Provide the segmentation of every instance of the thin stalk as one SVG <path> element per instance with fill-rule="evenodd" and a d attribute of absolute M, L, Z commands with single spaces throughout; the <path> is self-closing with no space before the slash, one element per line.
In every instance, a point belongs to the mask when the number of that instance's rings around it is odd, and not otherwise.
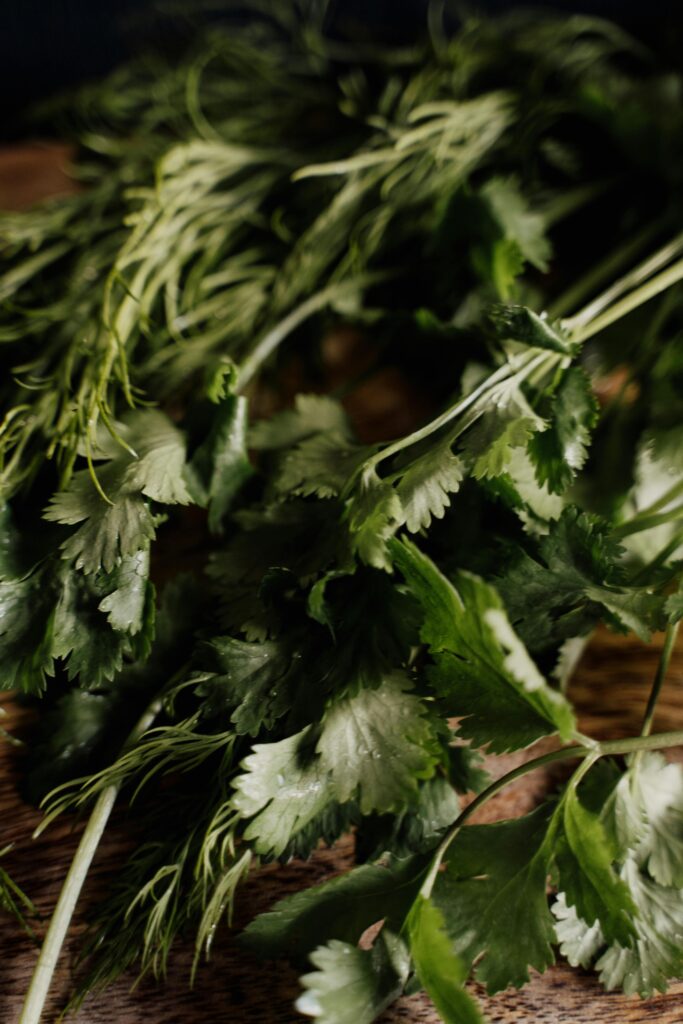
<path fill-rule="evenodd" d="M 292 331 L 311 316 L 320 311 L 332 301 L 350 291 L 355 291 L 359 288 L 376 281 L 383 275 L 376 274 L 334 284 L 329 286 L 302 303 L 262 337 L 242 363 L 238 375 L 238 388 L 242 391 L 264 363 Z"/>
<path fill-rule="evenodd" d="M 94 856 L 118 795 L 119 785 L 112 785 L 101 793 L 92 812 L 64 882 L 43 943 L 29 986 L 18 1024 L 39 1024 L 41 1019 L 56 966 L 77 902 Z M 161 700 L 156 700 L 145 712 L 129 736 L 126 746 L 135 742 L 150 728 L 161 708 Z"/>
<path fill-rule="evenodd" d="M 578 307 L 580 303 L 623 267 L 629 264 L 638 253 L 657 233 L 661 227 L 661 223 L 649 224 L 639 233 L 615 250 L 611 250 L 607 257 L 594 266 L 554 300 L 547 309 L 548 315 L 551 319 L 559 317 Z"/>
<path fill-rule="evenodd" d="M 628 526 L 632 523 L 650 516 L 651 514 L 664 509 L 679 496 L 683 494 L 683 479 L 674 484 L 660 496 L 657 500 L 638 512 L 630 519 L 616 528 L 618 530 Z"/>
<path fill-rule="evenodd" d="M 651 529 L 671 522 L 675 522 L 678 518 L 683 518 L 683 505 L 679 505 L 666 511 L 652 514 L 643 515 L 639 515 L 617 526 L 613 531 L 613 536 L 621 538 Z"/>
<path fill-rule="evenodd" d="M 528 356 L 517 369 L 513 369 L 506 363 L 493 373 L 468 395 L 443 413 L 414 432 L 391 443 L 365 461 L 362 467 L 364 471 L 373 470 L 382 462 L 427 438 L 473 406 L 478 399 L 493 392 L 497 386 L 503 383 L 508 384 L 517 379 L 525 380 L 535 368 L 548 359 L 548 352 Z M 555 358 L 564 358 L 559 355 Z"/>
<path fill-rule="evenodd" d="M 671 266 L 655 276 L 586 324 L 574 330 L 572 321 L 564 323 L 573 332 L 573 340 L 578 343 L 582 343 L 667 289 L 683 279 L 683 259 L 679 259 Z"/>
<path fill-rule="evenodd" d="M 646 737 L 650 735 L 656 707 L 663 683 L 666 676 L 678 633 L 679 623 L 667 625 L 664 642 L 648 701 L 641 731 L 641 736 Z"/>
<path fill-rule="evenodd" d="M 580 328 L 593 321 L 596 317 L 610 306 L 616 299 L 647 281 L 651 276 L 665 267 L 683 250 L 683 232 L 612 284 L 576 314 L 568 319 L 567 325 L 569 329 Z"/>
<path fill-rule="evenodd" d="M 641 567 L 631 580 L 631 586 L 637 586 L 644 583 L 653 571 L 664 565 L 667 561 L 683 543 L 683 530 L 679 530 L 673 536 L 667 544 L 647 563 Z"/>
<path fill-rule="evenodd" d="M 619 756 L 646 750 L 657 750 L 683 745 L 683 730 L 675 731 L 596 743 L 578 744 L 542 755 L 519 766 L 495 781 L 478 795 L 461 813 L 455 821 L 437 849 L 430 869 L 420 890 L 420 895 L 429 898 L 445 854 L 467 820 L 481 807 L 511 783 L 538 768 L 565 760 L 590 758 L 596 760 L 605 756 Z"/>

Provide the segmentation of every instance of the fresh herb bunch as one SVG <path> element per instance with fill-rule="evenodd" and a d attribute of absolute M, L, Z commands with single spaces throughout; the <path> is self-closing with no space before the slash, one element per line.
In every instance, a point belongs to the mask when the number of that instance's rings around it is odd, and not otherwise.
<path fill-rule="evenodd" d="M 402 992 L 425 987 L 446 1022 L 480 1021 L 481 1013 L 463 986 L 471 972 L 494 993 L 551 965 L 557 945 L 572 963 L 595 964 L 607 986 L 647 996 L 683 972 L 678 936 L 683 922 L 683 774 L 655 751 L 681 743 L 682 733 L 650 735 L 655 705 L 683 610 L 680 583 L 683 524 L 681 140 L 683 79 L 611 25 L 575 16 L 466 20 L 451 39 L 433 22 L 430 40 L 410 50 L 359 49 L 326 38 L 318 4 L 263 10 L 246 24 L 205 34 L 182 63 L 139 62 L 69 101 L 60 114 L 78 146 L 79 193 L 1 220 L 3 545 L 0 551 L 0 638 L 5 685 L 41 697 L 28 790 L 48 797 L 45 824 L 67 809 L 95 805 L 41 955 L 52 963 L 68 925 L 69 909 L 119 790 L 139 808 L 149 835 L 122 870 L 86 941 L 78 999 L 130 967 L 163 976 L 176 935 L 194 927 L 198 963 L 233 906 L 241 881 L 257 862 L 302 857 L 353 828 L 359 865 L 347 875 L 289 898 L 249 926 L 244 941 L 264 955 L 311 955 L 299 1009 L 326 1024 L 371 1020 Z M 667 631 L 641 737 L 602 743 L 579 734 L 566 684 L 580 647 L 598 623 L 646 638 Z M 568 759 L 580 765 L 564 786 L 529 816 L 491 825 L 465 825 L 471 814 L 512 779 L 542 764 Z M 387 442 L 358 412 L 357 394 L 388 373 L 408 383 L 420 420 Z M 548 735 L 561 745 L 490 784 L 480 756 L 519 750 Z M 36 1024 L 50 971 L 36 972 L 21 1024 Z M 330 370 L 331 339 L 353 354 L 341 379 Z M 190 533 L 192 574 L 179 573 L 175 549 Z M 357 946 L 361 934 L 384 922 L 370 950 Z M 598 404 L 604 380 L 621 384 Z"/>

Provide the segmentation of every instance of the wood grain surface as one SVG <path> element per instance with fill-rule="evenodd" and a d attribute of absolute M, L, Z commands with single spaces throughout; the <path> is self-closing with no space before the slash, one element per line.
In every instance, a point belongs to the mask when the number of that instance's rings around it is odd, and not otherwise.
<path fill-rule="evenodd" d="M 233 933 L 226 928 L 217 938 L 211 961 L 200 969 L 193 992 L 188 985 L 193 952 L 191 940 L 177 945 L 165 985 L 146 980 L 133 990 L 134 977 L 123 979 L 106 991 L 88 999 L 74 1020 L 81 1024 L 189 1024 L 293 1024 L 301 1020 L 292 1007 L 298 991 L 295 971 L 285 962 L 261 964 L 237 948 L 233 935 L 256 913 L 270 906 L 276 899 L 348 868 L 353 862 L 353 841 L 348 837 L 329 849 L 319 851 L 311 862 L 268 867 L 254 873 L 242 892 Z M 644 1024 L 649 1021 L 676 1024 L 683 1022 L 683 983 L 673 985 L 667 994 L 646 1001 L 603 992 L 594 976 L 560 963 L 543 975 L 534 974 L 527 987 L 488 998 L 473 985 L 482 999 L 490 1024 Z M 586 652 L 576 673 L 571 694 L 579 709 L 581 729 L 602 739 L 637 733 L 658 655 L 658 644 L 647 647 L 634 639 L 619 637 L 600 631 Z M 22 752 L 5 743 L 0 750 L 0 800 L 3 841 L 16 841 L 4 864 L 31 895 L 43 915 L 48 916 L 77 843 L 80 829 L 62 821 L 36 840 L 29 838 L 41 815 L 20 800 L 16 786 Z M 57 976 L 45 1022 L 55 1021 L 70 990 L 70 972 L 88 911 L 128 852 L 124 814 L 117 814 L 96 858 Z M 0 1022 L 15 1024 L 21 1003 L 36 956 L 36 947 L 13 922 L 3 919 L 0 943 Z M 516 815 L 532 808 L 561 778 L 559 765 L 555 772 L 538 772 L 517 782 L 483 809 L 478 821 Z M 683 728 L 683 647 L 679 645 L 661 698 L 655 729 Z M 414 996 L 400 1000 L 382 1016 L 382 1024 L 437 1024 L 438 1018 L 426 996 Z M 498 775 L 533 754 L 525 753 L 490 759 L 489 768 Z M 20 726 L 23 712 L 9 703 L 7 724 Z"/>
<path fill-rule="evenodd" d="M 268 867 L 254 873 L 242 891 L 234 931 L 218 935 L 210 963 L 199 970 L 194 990 L 188 984 L 194 949 L 190 940 L 176 948 L 165 985 L 146 980 L 133 989 L 134 977 L 123 979 L 106 991 L 88 999 L 74 1020 L 83 1024 L 291 1024 L 301 1020 L 292 1007 L 298 991 L 296 972 L 285 962 L 261 964 L 238 949 L 233 937 L 250 918 L 283 896 L 345 870 L 353 864 L 353 841 L 348 837 L 330 849 L 320 850 L 310 862 Z M 491 1024 L 683 1024 L 683 983 L 675 984 L 666 995 L 646 1001 L 603 992 L 594 976 L 560 963 L 543 975 L 534 974 L 526 988 L 488 998 L 474 985 Z M 581 730 L 602 739 L 637 733 L 658 657 L 658 643 L 646 647 L 635 639 L 619 637 L 600 631 L 586 652 L 574 677 L 571 694 L 579 709 Z M 22 752 L 7 743 L 0 743 L 0 779 L 1 841 L 16 844 L 2 863 L 31 895 L 44 919 L 37 931 L 42 933 L 79 838 L 80 827 L 61 820 L 37 840 L 29 838 L 41 815 L 19 798 L 17 786 Z M 65 146 L 38 144 L 0 151 L 0 208 L 22 209 L 34 200 L 71 190 L 65 170 L 72 152 Z M 124 812 L 116 812 L 95 861 L 61 961 L 44 1021 L 55 1022 L 69 994 L 71 971 L 88 912 L 130 851 Z M 12 921 L 0 920 L 0 1024 L 15 1024 L 37 954 L 36 946 Z M 370 402 L 357 392 L 353 399 L 361 408 L 348 410 L 356 422 L 363 420 L 365 440 L 387 435 L 389 422 L 396 433 L 411 426 L 399 418 L 421 416 L 418 396 L 405 381 L 391 378 L 374 384 Z M 553 771 L 538 772 L 517 782 L 489 804 L 476 820 L 489 821 L 526 812 L 551 790 L 566 769 L 559 767 Z M 683 647 L 678 647 L 661 697 L 654 729 L 683 728 Z M 439 1018 L 425 995 L 400 999 L 381 1019 L 381 1024 L 437 1024 Z M 354 340 L 338 335 L 328 343 L 327 362 L 333 374 L 336 359 L 347 364 Z M 490 770 L 499 775 L 541 750 L 543 746 L 523 754 L 491 759 Z M 25 713 L 10 702 L 4 726 L 20 729 Z M 185 557 L 175 544 L 175 565 Z M 670 754 L 683 760 L 682 751 Z"/>

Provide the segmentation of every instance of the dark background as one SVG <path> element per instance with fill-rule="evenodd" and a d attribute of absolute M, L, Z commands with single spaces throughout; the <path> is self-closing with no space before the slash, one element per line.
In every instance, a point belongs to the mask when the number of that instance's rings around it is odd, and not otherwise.
<path fill-rule="evenodd" d="M 190 31 L 188 20 L 179 14 L 158 13 L 163 4 L 157 0 L 0 0 L 0 137 L 11 138 L 22 134 L 22 115 L 27 106 L 88 79 L 102 75 L 130 55 L 151 44 L 172 52 Z M 657 36 L 667 41 L 671 52 L 683 40 L 683 0 L 582 0 L 534 0 L 529 6 L 595 14 L 617 20 L 645 42 Z M 347 36 L 356 32 L 370 33 L 386 41 L 409 40 L 424 25 L 427 0 L 330 0 L 328 18 L 330 33 Z M 467 7 L 496 13 L 517 5 L 509 0 L 478 0 Z M 187 9 L 198 19 L 202 5 L 188 0 Z M 212 19 L 221 2 L 214 2 Z"/>

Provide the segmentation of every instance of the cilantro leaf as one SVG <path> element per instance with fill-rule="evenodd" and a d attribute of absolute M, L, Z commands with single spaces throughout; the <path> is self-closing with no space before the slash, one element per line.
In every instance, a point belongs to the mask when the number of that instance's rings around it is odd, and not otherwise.
<path fill-rule="evenodd" d="M 419 779 L 429 778 L 440 755 L 432 726 L 425 716 L 425 707 L 416 695 L 407 692 L 412 684 L 403 673 L 395 672 L 383 679 L 379 687 L 362 689 L 356 693 L 331 703 L 326 712 L 317 746 L 323 768 L 329 771 L 337 799 L 343 803 L 356 795 L 362 812 L 398 810 L 417 797 Z"/>
<path fill-rule="evenodd" d="M 89 574 L 102 568 L 108 572 L 114 569 L 120 559 L 146 547 L 155 534 L 155 521 L 146 498 L 164 504 L 187 504 L 192 500 L 185 481 L 185 444 L 183 436 L 164 414 L 155 409 L 131 413 L 120 426 L 121 434 L 131 451 L 112 445 L 111 438 L 96 454 L 107 459 L 105 466 L 97 470 L 99 485 L 107 496 L 107 502 L 99 492 L 88 469 L 74 473 L 67 490 L 55 493 L 43 515 L 46 519 L 66 525 L 79 527 L 62 545 L 65 558 L 75 561 L 76 567 Z"/>
<path fill-rule="evenodd" d="M 666 992 L 668 979 L 680 977 L 683 972 L 683 952 L 680 945 L 680 935 L 683 928 L 683 897 L 680 889 L 662 886 L 640 871 L 633 858 L 628 857 L 621 869 L 620 874 L 639 913 L 633 922 L 637 938 L 630 949 L 615 943 L 605 948 L 605 939 L 598 924 L 589 925 L 560 897 L 552 907 L 557 920 L 556 929 L 561 951 L 571 964 L 587 967 L 592 963 L 600 973 L 600 980 L 609 991 L 620 987 L 627 995 L 637 994 L 647 999 L 657 991 Z"/>
<path fill-rule="evenodd" d="M 419 895 L 407 919 L 411 955 L 420 981 L 433 1001 L 445 1024 L 483 1024 L 483 1018 L 476 1004 L 462 987 L 467 976 L 467 966 L 456 953 L 445 929 L 445 922 L 440 910 L 433 902 Z"/>
<path fill-rule="evenodd" d="M 498 222 L 506 238 L 515 243 L 524 259 L 541 271 L 547 270 L 551 251 L 550 244 L 545 234 L 545 222 L 543 216 L 531 208 L 520 191 L 519 184 L 514 178 L 493 177 L 483 185 L 479 193 L 489 207 L 494 217 Z"/>
<path fill-rule="evenodd" d="M 249 446 L 257 450 L 266 450 L 289 449 L 314 434 L 336 434 L 346 438 L 351 435 L 347 417 L 341 405 L 330 396 L 300 393 L 295 398 L 293 409 L 282 411 L 267 419 L 258 421 L 251 426 L 249 433 Z"/>
<path fill-rule="evenodd" d="M 581 368 L 573 366 L 565 371 L 554 395 L 550 409 L 546 413 L 548 427 L 545 431 L 535 434 L 529 443 L 529 453 L 534 462 L 538 479 L 541 484 L 546 484 L 552 493 L 561 494 L 569 487 L 586 461 L 592 433 L 598 417 L 598 404 L 591 391 L 590 380 Z"/>
<path fill-rule="evenodd" d="M 149 579 L 149 551 L 139 551 L 133 556 L 128 556 L 110 573 L 99 572 L 87 576 L 62 564 L 62 587 L 55 609 L 52 648 L 53 657 L 67 659 L 67 671 L 70 679 L 78 678 L 83 686 L 96 687 L 106 680 L 111 680 L 122 667 L 124 657 L 130 653 L 142 658 L 148 655 L 154 632 L 154 591 Z"/>
<path fill-rule="evenodd" d="M 309 580 L 333 563 L 339 547 L 338 531 L 340 508 L 335 501 L 309 501 L 295 499 L 261 508 L 241 510 L 235 517 L 241 532 L 229 541 L 224 548 L 213 556 L 208 570 L 220 608 L 220 618 L 225 628 L 240 630 L 250 639 L 262 639 L 272 630 L 274 622 L 260 595 L 260 586 L 268 570 L 274 567 L 287 568 L 301 582 Z"/>
<path fill-rule="evenodd" d="M 509 464 L 511 451 L 518 447 L 525 447 L 534 434 L 544 429 L 547 424 L 533 410 L 520 390 L 508 388 L 498 402 L 485 410 L 478 421 L 466 433 L 461 443 L 461 452 L 467 463 L 471 465 L 471 474 L 477 480 L 495 478 L 505 472 Z"/>
<path fill-rule="evenodd" d="M 29 753 L 29 769 L 25 787 L 29 799 L 37 804 L 49 792 L 62 782 L 97 771 L 109 764 L 117 757 L 125 740 L 145 708 L 183 662 L 188 659 L 193 642 L 193 633 L 207 613 L 203 589 L 192 577 L 180 576 L 164 588 L 159 610 L 155 617 L 155 635 L 149 657 L 125 665 L 112 681 L 102 681 L 92 689 L 86 689 L 90 679 L 78 679 L 79 685 L 63 694 L 53 703 L 50 690 L 44 699 Z M 151 598 L 153 592 L 150 584 L 147 598 Z"/>
<path fill-rule="evenodd" d="M 218 672 L 197 685 L 197 694 L 203 698 L 203 714 L 213 716 L 224 711 L 230 712 L 230 719 L 238 733 L 255 736 L 262 727 L 272 728 L 277 720 L 290 709 L 293 697 L 292 689 L 298 674 L 293 670 L 292 653 L 286 644 L 279 641 L 247 642 L 231 637 L 217 637 L 209 645 L 213 661 L 217 662 Z"/>
<path fill-rule="evenodd" d="M 560 324 L 548 321 L 544 315 L 540 316 L 526 306 L 508 304 L 495 306 L 490 311 L 490 319 L 498 335 L 501 340 L 511 340 L 533 348 L 547 349 L 564 354 L 572 354 L 572 346 L 563 332 Z"/>
<path fill-rule="evenodd" d="M 547 532 L 547 522 L 559 518 L 566 503 L 561 496 L 551 493 L 547 486 L 539 483 L 527 449 L 515 448 L 510 455 L 506 471 L 503 475 L 487 483 L 488 490 L 516 512 L 528 533 L 533 534 L 543 534 Z"/>
<path fill-rule="evenodd" d="M 310 959 L 316 971 L 302 976 L 300 980 L 306 991 L 296 1000 L 296 1008 L 301 1013 L 315 1018 L 322 1024 L 372 1024 L 376 1017 L 402 993 L 410 968 L 410 959 L 404 944 L 397 936 L 388 934 L 384 928 L 370 950 L 363 950 L 344 942 L 333 940 L 311 953 Z"/>
<path fill-rule="evenodd" d="M 404 514 L 399 496 L 391 485 L 380 480 L 373 471 L 371 475 L 364 473 L 361 477 L 358 488 L 347 512 L 352 548 L 365 563 L 376 568 L 390 571 L 391 565 L 387 550 L 387 541 L 392 537 L 403 521 Z"/>
<path fill-rule="evenodd" d="M 19 688 L 26 691 L 40 691 L 44 686 L 46 674 L 51 674 L 53 662 L 53 645 L 52 636 L 55 596 L 45 571 L 36 570 L 24 578 L 0 581 L 0 639 L 2 643 L 2 689 Z"/>
<path fill-rule="evenodd" d="M 492 993 L 512 985 L 519 987 L 529 979 L 528 967 L 542 972 L 554 962 L 552 946 L 555 937 L 553 919 L 547 906 L 546 885 L 552 852 L 545 841 L 549 817 L 549 807 L 543 807 L 523 817 L 490 825 L 472 825 L 463 829 L 450 847 L 446 872 L 438 874 L 433 898 L 443 915 L 448 933 L 453 940 L 456 951 L 468 968 L 477 960 L 476 977 Z"/>
<path fill-rule="evenodd" d="M 310 952 L 317 945 L 335 938 L 355 944 L 370 926 L 386 918 L 389 927 L 398 930 L 415 898 L 429 864 L 428 857 L 416 856 L 402 859 L 391 857 L 378 864 L 361 865 L 341 875 L 283 898 L 270 910 L 256 917 L 241 934 L 240 942 L 260 956 L 273 958 L 285 954 L 296 956 Z"/>
<path fill-rule="evenodd" d="M 275 481 L 276 490 L 283 495 L 317 496 L 321 498 L 337 497 L 347 482 L 367 458 L 373 449 L 355 444 L 337 432 L 315 435 L 302 441 L 286 453 L 281 462 Z"/>
<path fill-rule="evenodd" d="M 101 589 L 107 592 L 98 605 L 98 609 L 106 614 L 109 624 L 114 630 L 127 633 L 133 636 L 139 633 L 148 620 L 147 613 L 153 594 L 149 577 L 149 551 L 143 549 L 138 551 L 133 555 L 122 559 L 120 564 L 106 577 L 101 578 Z"/>
<path fill-rule="evenodd" d="M 598 814 L 587 808 L 580 800 L 574 786 L 570 785 L 561 801 L 562 834 L 556 850 L 556 856 L 560 877 L 560 886 L 569 905 L 575 906 L 580 917 L 590 925 L 598 921 L 608 942 L 617 942 L 624 946 L 630 945 L 636 934 L 632 918 L 637 915 L 637 909 L 626 886 L 613 869 L 612 864 L 618 853 L 617 847 L 608 841 L 608 835 Z"/>
<path fill-rule="evenodd" d="M 55 494 L 44 514 L 46 519 L 69 526 L 83 524 L 62 543 L 63 555 L 85 573 L 92 574 L 102 569 L 111 572 L 122 558 L 131 556 L 148 545 L 155 535 L 155 521 L 148 504 L 139 493 L 126 493 L 124 484 L 117 467 L 106 467 L 98 472 L 99 484 L 112 499 L 112 504 L 103 500 L 87 470 L 76 472 L 71 479 L 68 490 Z"/>
<path fill-rule="evenodd" d="M 199 503 L 208 505 L 208 521 L 210 530 L 215 533 L 221 532 L 223 520 L 237 494 L 253 472 L 247 453 L 246 442 L 248 401 L 242 396 L 227 395 L 220 403 L 214 415 L 211 428 L 207 436 L 192 457 L 187 475 L 197 493 Z"/>
<path fill-rule="evenodd" d="M 500 752 L 525 746 L 541 736 L 557 730 L 564 739 L 570 739 L 575 727 L 573 712 L 565 698 L 546 683 L 509 624 L 499 597 L 493 588 L 477 577 L 461 572 L 453 584 L 443 576 L 432 562 L 409 541 L 391 543 L 391 553 L 414 595 L 422 604 L 424 615 L 421 637 L 434 657 L 435 665 L 429 673 L 430 683 L 442 699 L 449 715 L 465 716 L 459 731 L 480 746 L 488 743 L 492 751 Z"/>
<path fill-rule="evenodd" d="M 416 801 L 400 812 L 363 820 L 356 834 L 356 850 L 371 850 L 370 859 L 381 856 L 384 851 L 389 850 L 396 856 L 405 856 L 434 849 L 444 832 L 454 821 L 460 810 L 460 802 L 450 781 L 438 773 L 420 785 Z"/>
<path fill-rule="evenodd" d="M 185 478 L 186 454 L 185 439 L 181 431 L 176 428 L 167 416 L 158 409 L 130 412 L 123 420 L 123 437 L 136 453 L 136 457 L 131 460 L 124 454 L 117 455 L 115 461 L 121 460 L 126 464 L 121 466 L 125 479 L 124 486 L 126 491 L 139 492 L 146 497 L 161 504 L 190 504 L 192 500 Z"/>
<path fill-rule="evenodd" d="M 605 810 L 609 824 L 617 842 L 624 848 L 633 850 L 637 862 L 645 867 L 654 880 L 662 885 L 683 888 L 683 768 L 678 764 L 668 763 L 662 755 L 654 752 L 643 752 L 640 759 L 622 777 L 615 789 Z"/>
<path fill-rule="evenodd" d="M 244 833 L 246 839 L 253 840 L 256 851 L 261 854 L 279 856 L 294 836 L 319 814 L 334 796 L 327 773 L 310 750 L 309 729 L 304 730 L 281 741 L 255 745 L 252 752 L 241 764 L 242 772 L 234 781 L 233 807 L 245 818 L 253 818 Z"/>
<path fill-rule="evenodd" d="M 509 569 L 495 580 L 514 627 L 532 651 L 542 651 L 563 640 L 587 632 L 602 617 L 615 628 L 633 631 L 645 639 L 661 620 L 664 600 L 642 588 L 623 586 L 620 566 L 621 548 L 611 540 L 609 526 L 598 518 L 581 512 L 574 506 L 566 508 L 558 520 L 549 524 L 548 535 L 538 539 L 532 552 L 517 549 Z"/>
<path fill-rule="evenodd" d="M 403 471 L 397 487 L 397 493 L 403 509 L 403 519 L 408 530 L 413 533 L 429 528 L 433 518 L 441 519 L 450 502 L 450 495 L 457 492 L 464 475 L 464 467 L 460 459 L 451 452 L 450 444 L 436 445 Z"/>

